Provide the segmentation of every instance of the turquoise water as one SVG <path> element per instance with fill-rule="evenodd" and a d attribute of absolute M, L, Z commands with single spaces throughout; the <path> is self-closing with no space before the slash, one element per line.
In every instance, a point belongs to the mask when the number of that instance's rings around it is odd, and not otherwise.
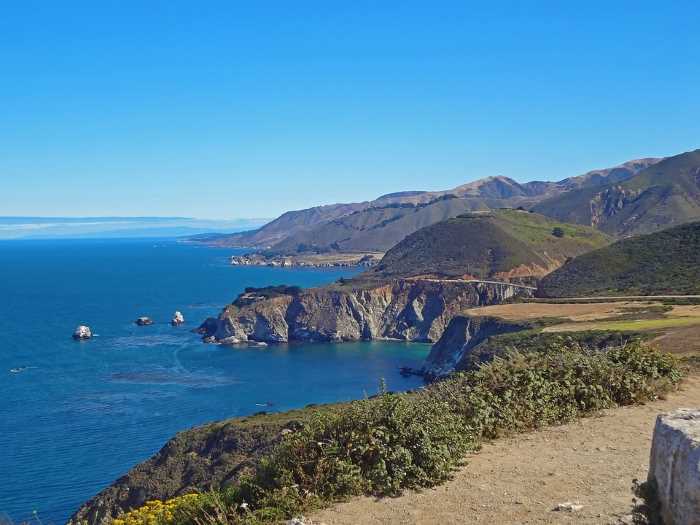
<path fill-rule="evenodd" d="M 29 518 L 35 510 L 43 523 L 63 523 L 78 506 L 133 466 L 156 452 L 175 432 L 209 421 L 266 410 L 284 410 L 309 404 L 357 398 L 374 391 L 383 376 L 391 389 L 408 389 L 420 385 L 420 378 L 401 378 L 398 366 L 417 366 L 427 353 L 427 346 L 384 342 L 275 346 L 264 349 L 241 349 L 203 344 L 189 331 L 230 301 L 245 287 L 278 284 L 314 286 L 350 275 L 352 271 L 230 267 L 226 259 L 233 251 L 158 241 L 24 241 L 0 242 L 0 516 L 17 522 Z M 97 336 L 88 342 L 75 342 L 70 338 L 74 327 L 82 323 L 90 325 Z M 172 328 L 168 322 L 174 311 L 181 310 L 187 319 L 185 327 Z M 154 318 L 156 325 L 137 328 L 132 321 L 143 314 Z"/>

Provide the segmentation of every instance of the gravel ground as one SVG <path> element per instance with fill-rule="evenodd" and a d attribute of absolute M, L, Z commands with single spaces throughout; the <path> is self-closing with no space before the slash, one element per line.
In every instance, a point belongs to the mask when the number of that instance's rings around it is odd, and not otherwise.
<path fill-rule="evenodd" d="M 499 440 L 485 445 L 482 451 L 468 458 L 468 463 L 457 472 L 453 480 L 439 487 L 419 492 L 408 492 L 397 498 L 358 498 L 310 516 L 312 522 L 330 525 L 427 524 L 586 524 L 612 524 L 631 512 L 632 504 L 632 480 L 646 478 L 653 426 L 656 414 L 682 407 L 700 407 L 700 378 L 694 377 L 685 381 L 680 391 L 672 394 L 666 399 L 640 406 L 610 410 L 578 422 Z M 581 509 L 574 512 L 552 510 L 564 501 L 582 505 Z"/>

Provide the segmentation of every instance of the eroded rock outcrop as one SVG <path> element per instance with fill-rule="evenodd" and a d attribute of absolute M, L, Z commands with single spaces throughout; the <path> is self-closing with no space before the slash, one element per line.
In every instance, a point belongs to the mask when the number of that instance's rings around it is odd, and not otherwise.
<path fill-rule="evenodd" d="M 453 317 L 437 343 L 433 346 L 422 371 L 425 378 L 431 380 L 446 376 L 456 370 L 467 370 L 472 368 L 483 359 L 487 359 L 491 356 L 472 356 L 471 351 L 481 343 L 492 336 L 522 330 L 525 326 L 495 318 L 487 317 L 473 317 L 461 315 Z"/>
<path fill-rule="evenodd" d="M 435 342 L 439 340 L 450 321 L 466 308 L 504 303 L 516 296 L 531 294 L 529 290 L 508 284 L 477 282 L 398 280 L 379 286 L 366 288 L 330 287 L 309 290 L 296 293 L 281 293 L 271 297 L 251 291 L 243 294 L 216 319 L 208 319 L 198 329 L 204 337 L 212 337 L 219 342 L 230 343 L 256 341 L 272 343 L 282 343 L 292 341 L 347 341 L 381 339 L 393 339 L 410 341 Z"/>

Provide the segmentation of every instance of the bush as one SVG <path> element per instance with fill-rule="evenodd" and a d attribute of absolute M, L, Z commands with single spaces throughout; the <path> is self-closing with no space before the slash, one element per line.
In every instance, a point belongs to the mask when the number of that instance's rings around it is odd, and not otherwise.
<path fill-rule="evenodd" d="M 596 351 L 572 345 L 549 348 L 547 352 L 515 353 L 499 358 L 475 371 L 458 374 L 418 392 L 401 394 L 383 393 L 374 398 L 353 402 L 338 409 L 327 409 L 316 413 L 302 429 L 285 435 L 273 451 L 261 461 L 254 476 L 243 479 L 233 487 L 217 493 L 194 496 L 182 503 L 179 498 L 162 504 L 169 512 L 136 510 L 127 514 L 117 525 L 253 524 L 277 522 L 308 510 L 357 494 L 395 495 L 405 488 L 428 487 L 447 480 L 466 452 L 477 449 L 482 439 L 553 424 L 564 423 L 601 409 L 650 400 L 667 391 L 680 381 L 681 372 L 675 359 L 635 341 L 620 347 Z"/>
<path fill-rule="evenodd" d="M 565 235 L 565 230 L 560 227 L 554 227 L 552 231 L 552 235 L 558 238 L 563 238 Z"/>

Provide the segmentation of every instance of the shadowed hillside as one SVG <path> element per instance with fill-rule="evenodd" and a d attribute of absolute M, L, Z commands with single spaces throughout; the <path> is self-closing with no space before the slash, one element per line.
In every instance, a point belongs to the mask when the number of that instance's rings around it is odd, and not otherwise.
<path fill-rule="evenodd" d="M 700 222 L 695 222 L 659 232 L 620 241 L 610 246 L 580 256 L 546 277 L 540 283 L 539 294 L 545 297 L 610 296 L 621 295 L 700 294 Z"/>

